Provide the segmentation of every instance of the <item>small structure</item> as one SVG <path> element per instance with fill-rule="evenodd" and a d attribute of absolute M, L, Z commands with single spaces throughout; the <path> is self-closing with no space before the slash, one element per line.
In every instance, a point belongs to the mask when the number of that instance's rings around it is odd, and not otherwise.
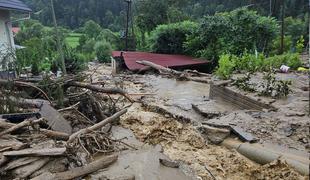
<path fill-rule="evenodd" d="M 138 71 L 143 70 L 146 66 L 136 63 L 136 61 L 140 61 L 145 60 L 166 67 L 174 69 L 193 69 L 202 70 L 209 69 L 205 66 L 209 66 L 209 62 L 205 60 L 200 59 L 196 59 L 188 56 L 180 55 L 160 54 L 144 52 L 129 52 L 113 51 L 112 54 L 113 58 L 117 61 L 123 60 L 124 62 L 125 63 L 116 62 L 117 64 L 121 64 L 121 65 L 125 64 L 128 69 L 132 71 Z M 114 64 L 113 61 L 112 64 Z"/>
<path fill-rule="evenodd" d="M 15 50 L 15 46 L 13 37 L 12 28 L 11 17 L 11 13 L 12 11 L 16 11 L 26 13 L 30 13 L 31 9 L 27 7 L 24 3 L 19 0 L 0 0 L 0 79 L 2 75 L 3 77 L 3 71 L 6 71 L 10 69 L 10 65 L 13 59 Z"/>

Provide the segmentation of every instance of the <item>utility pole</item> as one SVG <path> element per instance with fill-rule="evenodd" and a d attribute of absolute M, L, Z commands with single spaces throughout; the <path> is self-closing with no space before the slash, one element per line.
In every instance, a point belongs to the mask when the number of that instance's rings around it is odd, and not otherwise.
<path fill-rule="evenodd" d="M 56 36 L 57 46 L 58 52 L 60 56 L 61 60 L 62 71 L 64 75 L 67 74 L 66 69 L 65 63 L 63 50 L 62 47 L 61 40 L 59 35 L 59 31 L 58 30 L 56 17 L 55 13 L 53 0 L 50 0 L 52 10 L 52 14 L 54 25 Z"/>
<path fill-rule="evenodd" d="M 129 35 L 129 25 L 130 17 L 131 5 L 132 1 L 130 0 L 125 0 L 125 1 L 127 4 L 127 12 L 126 25 L 125 40 L 125 51 L 128 51 L 128 47 Z"/>
<path fill-rule="evenodd" d="M 269 16 L 272 16 L 272 0 L 270 0 L 269 7 Z"/>
<path fill-rule="evenodd" d="M 280 54 L 283 54 L 284 52 L 284 24 L 285 26 L 284 21 L 285 14 L 284 5 L 284 0 L 282 0 L 281 7 L 281 41 Z"/>

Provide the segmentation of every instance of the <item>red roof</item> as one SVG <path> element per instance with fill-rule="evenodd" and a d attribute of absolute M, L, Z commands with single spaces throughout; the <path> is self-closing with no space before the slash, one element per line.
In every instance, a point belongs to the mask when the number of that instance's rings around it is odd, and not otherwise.
<path fill-rule="evenodd" d="M 144 52 L 123 52 L 123 56 L 125 63 L 129 70 L 139 70 L 145 68 L 145 66 L 143 65 L 137 64 L 136 61 L 146 60 L 162 66 L 172 68 L 179 67 L 183 67 L 197 65 L 204 65 L 209 63 L 205 60 L 192 58 L 192 57 L 181 55 L 177 55 L 159 54 Z M 121 56 L 121 51 L 113 51 L 112 54 L 113 57 L 117 57 Z"/>

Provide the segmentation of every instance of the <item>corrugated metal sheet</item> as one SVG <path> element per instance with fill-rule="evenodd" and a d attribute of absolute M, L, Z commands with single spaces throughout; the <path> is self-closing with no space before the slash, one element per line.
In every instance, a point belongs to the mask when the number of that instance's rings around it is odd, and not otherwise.
<path fill-rule="evenodd" d="M 193 58 L 188 56 L 180 55 L 175 55 L 159 54 L 143 52 L 123 52 L 123 55 L 125 63 L 129 70 L 139 70 L 145 68 L 145 66 L 136 63 L 136 61 L 142 60 L 146 60 L 162 66 L 171 68 L 184 67 L 189 67 L 195 65 L 204 65 L 208 64 L 208 61 Z M 115 57 L 121 56 L 121 51 L 113 51 L 112 56 Z"/>
<path fill-rule="evenodd" d="M 4 9 L 15 10 L 20 11 L 31 12 L 32 10 L 25 4 L 19 0 L 0 0 L 0 9 Z"/>

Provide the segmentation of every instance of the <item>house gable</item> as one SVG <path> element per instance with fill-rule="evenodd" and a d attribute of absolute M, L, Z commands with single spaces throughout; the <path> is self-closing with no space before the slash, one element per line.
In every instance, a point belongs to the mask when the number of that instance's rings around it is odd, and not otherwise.
<path fill-rule="evenodd" d="M 19 0 L 0 0 L 0 9 L 12 10 L 19 11 L 30 12 L 32 11 L 29 7 Z"/>

